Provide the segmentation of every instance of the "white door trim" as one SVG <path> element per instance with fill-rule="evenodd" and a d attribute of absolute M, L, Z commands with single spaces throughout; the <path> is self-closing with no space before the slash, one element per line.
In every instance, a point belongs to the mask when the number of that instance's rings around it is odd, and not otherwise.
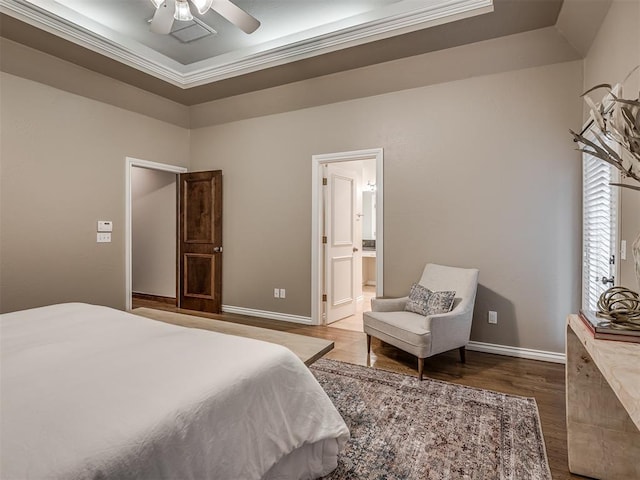
<path fill-rule="evenodd" d="M 130 157 L 126 157 L 125 160 L 125 296 L 126 294 L 125 305 L 128 312 L 132 307 L 131 301 L 132 291 L 132 220 L 131 209 L 132 205 L 131 200 L 131 167 L 138 167 L 169 172 L 178 174 L 187 172 L 187 168 L 149 161 Z"/>
<path fill-rule="evenodd" d="M 383 148 L 376 148 L 347 152 L 313 155 L 312 160 L 312 257 L 311 272 L 312 276 L 311 311 L 312 324 L 319 325 L 323 324 L 322 313 L 322 286 L 321 275 L 323 271 L 322 241 L 321 237 L 322 227 L 322 165 L 330 163 L 376 159 L 376 277 L 377 281 L 376 288 L 376 296 L 383 296 L 383 256 L 384 252 L 383 245 L 384 234 L 383 225 L 384 212 L 383 193 Z"/>

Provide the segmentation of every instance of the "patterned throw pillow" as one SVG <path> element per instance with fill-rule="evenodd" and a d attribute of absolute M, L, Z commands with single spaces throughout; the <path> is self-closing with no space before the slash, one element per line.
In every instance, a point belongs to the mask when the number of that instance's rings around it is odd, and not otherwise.
<path fill-rule="evenodd" d="M 417 284 L 412 284 L 405 310 L 426 316 L 450 312 L 453 306 L 456 291 L 449 291 L 433 292 L 424 286 Z"/>
<path fill-rule="evenodd" d="M 428 299 L 427 304 L 427 311 L 426 315 L 432 315 L 446 313 L 452 310 L 454 302 L 456 291 L 440 291 L 438 292 L 430 292 L 431 294 Z"/>
<path fill-rule="evenodd" d="M 408 300 L 405 306 L 405 311 L 408 311 L 420 314 L 421 315 L 427 315 L 428 301 L 430 296 L 432 292 L 424 286 L 414 283 L 411 287 L 409 295 Z"/>

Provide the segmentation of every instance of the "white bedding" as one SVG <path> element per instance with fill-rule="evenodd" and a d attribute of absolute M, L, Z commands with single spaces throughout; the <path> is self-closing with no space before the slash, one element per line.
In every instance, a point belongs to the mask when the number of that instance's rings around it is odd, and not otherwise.
<path fill-rule="evenodd" d="M 30 479 L 222 479 L 227 480 L 315 478 L 329 473 L 337 465 L 337 455 L 349 437 L 347 426 L 311 373 L 291 351 L 278 345 L 196 329 L 174 326 L 104 307 L 81 304 L 64 304 L 1 315 L 1 359 L 0 478 L 5 479 Z"/>

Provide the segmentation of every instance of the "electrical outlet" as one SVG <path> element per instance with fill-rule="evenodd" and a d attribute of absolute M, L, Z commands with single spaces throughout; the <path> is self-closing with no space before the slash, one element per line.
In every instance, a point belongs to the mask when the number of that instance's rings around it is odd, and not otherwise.
<path fill-rule="evenodd" d="M 488 323 L 491 324 L 496 324 L 498 323 L 497 316 L 497 312 L 495 311 L 489 311 L 488 314 Z"/>
<path fill-rule="evenodd" d="M 280 298 L 280 289 L 278 288 L 274 288 L 274 298 Z"/>
<path fill-rule="evenodd" d="M 286 290 L 284 289 L 280 289 L 280 298 L 282 299 L 286 298 Z"/>

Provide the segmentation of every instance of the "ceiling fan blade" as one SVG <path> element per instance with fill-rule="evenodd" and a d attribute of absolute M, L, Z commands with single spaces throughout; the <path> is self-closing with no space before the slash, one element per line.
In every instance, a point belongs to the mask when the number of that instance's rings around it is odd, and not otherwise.
<path fill-rule="evenodd" d="M 248 34 L 252 33 L 260 26 L 260 22 L 255 18 L 228 0 L 213 0 L 211 8 L 229 21 Z"/>
<path fill-rule="evenodd" d="M 152 20 L 150 29 L 153 33 L 162 34 L 166 34 L 170 33 L 174 21 L 175 5 L 175 0 L 166 0 L 156 11 Z"/>
<path fill-rule="evenodd" d="M 199 13 L 199 14 L 204 15 L 211 7 L 213 0 L 191 0 L 194 5 L 195 6 Z"/>

